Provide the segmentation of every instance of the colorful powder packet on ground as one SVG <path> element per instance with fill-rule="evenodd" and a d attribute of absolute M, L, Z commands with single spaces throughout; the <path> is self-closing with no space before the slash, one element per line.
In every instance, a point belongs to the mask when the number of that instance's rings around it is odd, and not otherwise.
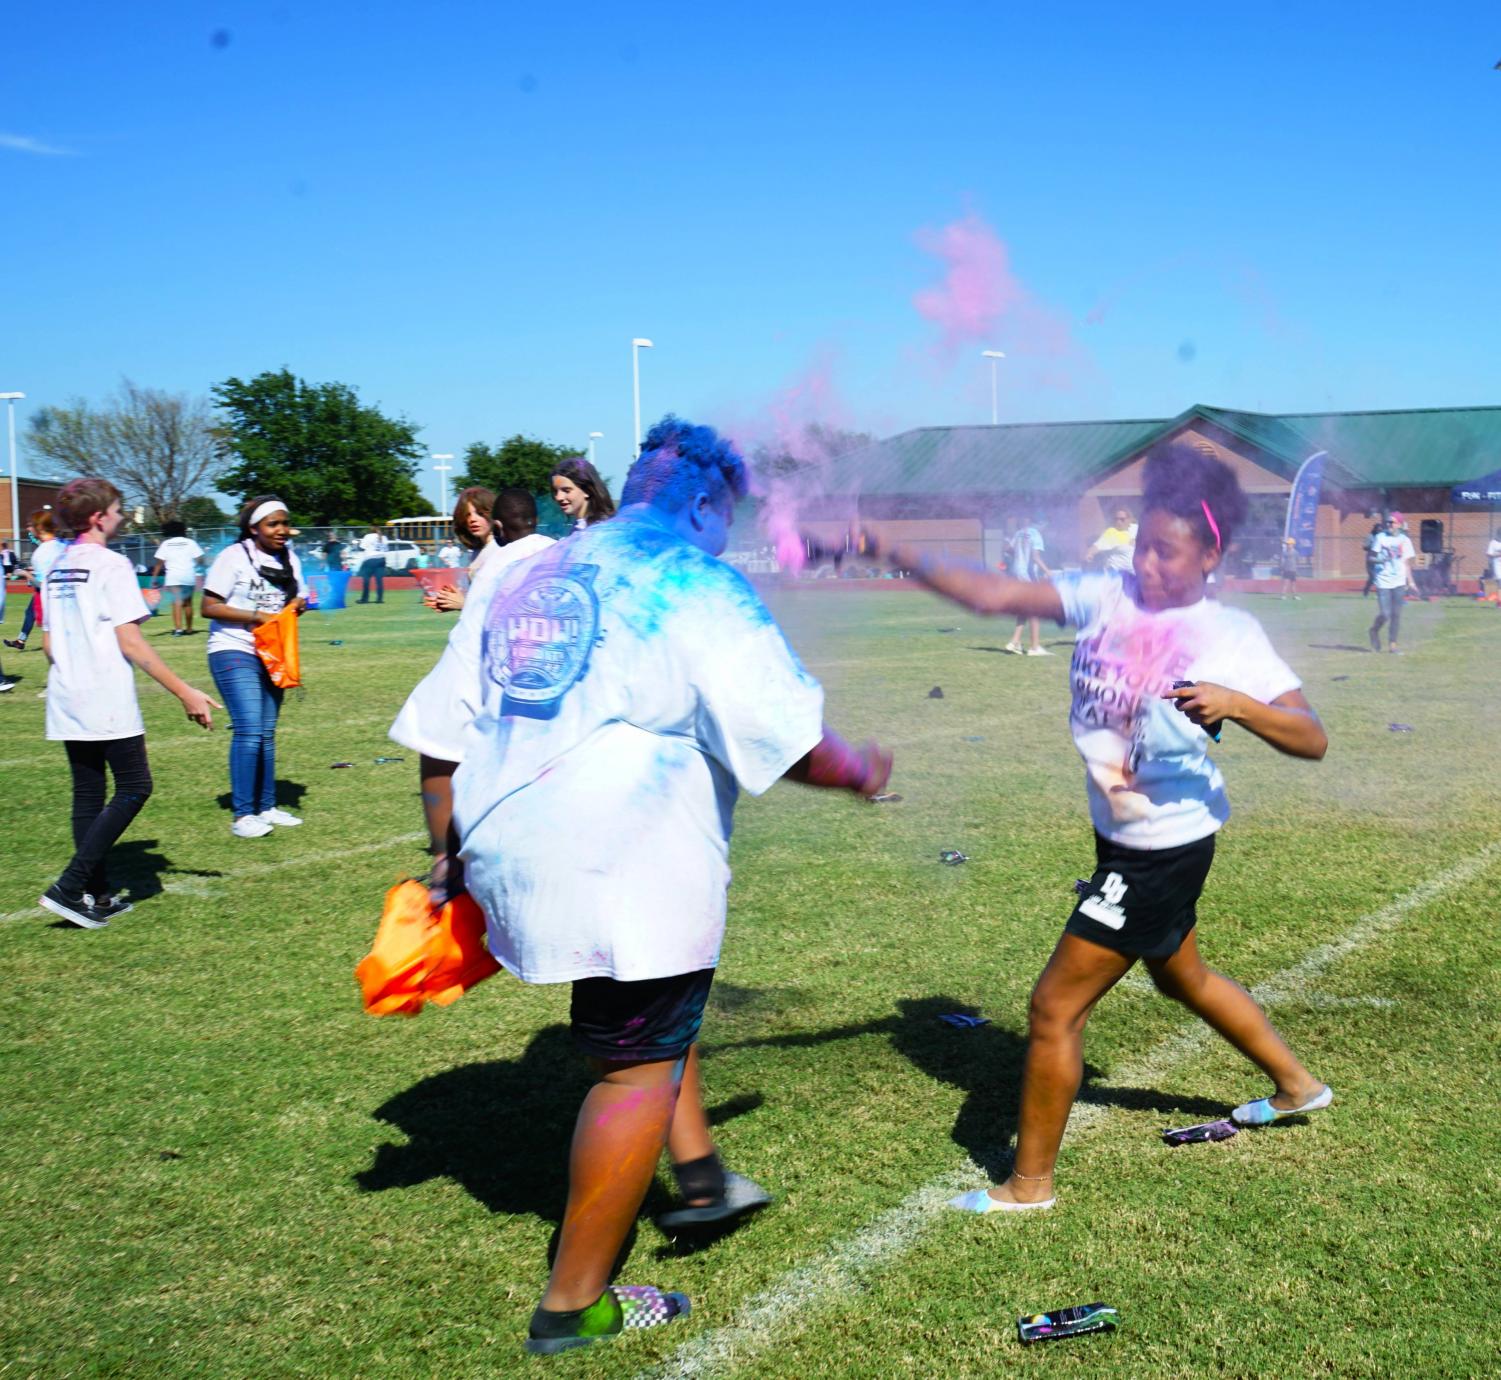
<path fill-rule="evenodd" d="M 1402 724 L 1393 722 L 1389 724 L 1389 731 L 1396 733 L 1410 733 L 1414 731 L 1411 725 Z"/>
<path fill-rule="evenodd" d="M 1023 1315 L 1017 1322 L 1019 1340 L 1025 1344 L 1093 1333 L 1115 1331 L 1119 1324 L 1118 1310 L 1098 1302 L 1035 1315 Z"/>
<path fill-rule="evenodd" d="M 939 1015 L 936 1019 L 957 1029 L 968 1029 L 977 1028 L 991 1023 L 990 1018 L 962 1013 L 949 1013 Z"/>
<path fill-rule="evenodd" d="M 1160 1133 L 1164 1142 L 1169 1146 L 1220 1141 L 1228 1139 L 1237 1134 L 1239 1127 L 1228 1118 L 1192 1126 L 1174 1129 L 1165 1129 Z"/>
<path fill-rule="evenodd" d="M 901 794 L 890 792 L 884 792 L 869 797 L 870 802 L 875 804 L 890 803 L 900 803 L 903 798 Z"/>
<path fill-rule="evenodd" d="M 968 861 L 968 856 L 957 850 L 947 849 L 940 851 L 939 857 L 941 862 L 948 865 L 958 865 Z"/>
<path fill-rule="evenodd" d="M 355 764 L 349 761 L 339 761 L 331 764 L 331 769 L 339 769 L 352 768 Z"/>

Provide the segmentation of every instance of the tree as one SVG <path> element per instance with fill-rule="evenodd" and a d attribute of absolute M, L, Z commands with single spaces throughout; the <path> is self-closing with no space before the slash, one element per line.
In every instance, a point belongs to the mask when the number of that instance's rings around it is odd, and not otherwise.
<path fill-rule="evenodd" d="M 63 406 L 43 408 L 32 417 L 26 440 L 28 450 L 68 476 L 99 476 L 121 489 L 129 506 L 142 505 L 152 526 L 178 515 L 191 494 L 213 483 L 222 467 L 222 431 L 206 400 L 139 386 L 125 378 L 118 393 L 96 408 L 78 397 Z"/>
<path fill-rule="evenodd" d="M 389 418 L 374 407 L 361 404 L 353 387 L 340 383 L 310 384 L 285 369 L 261 373 L 247 382 L 234 377 L 214 386 L 212 391 L 226 419 L 226 449 L 232 461 L 220 479 L 220 489 L 246 498 L 264 492 L 284 499 L 297 522 L 316 525 L 355 521 L 383 523 L 398 517 L 424 515 L 430 507 L 414 480 L 421 451 L 416 439 L 417 428 L 403 418 Z"/>
<path fill-rule="evenodd" d="M 776 478 L 789 477 L 823 464 L 839 456 L 872 444 L 876 438 L 866 433 L 847 431 L 814 421 L 786 435 L 779 435 L 775 441 L 758 446 L 750 457 L 753 470 L 760 475 Z"/>
<path fill-rule="evenodd" d="M 521 488 L 538 497 L 551 495 L 551 473 L 561 460 L 581 454 L 577 449 L 552 445 L 536 438 L 515 434 L 493 449 L 482 442 L 471 443 L 464 452 L 465 472 L 455 481 L 458 488 L 480 485 L 497 492 L 504 487 Z"/>
<path fill-rule="evenodd" d="M 232 521 L 232 515 L 225 513 L 212 498 L 205 495 L 196 495 L 184 501 L 177 515 L 188 527 L 201 528 L 228 526 Z"/>

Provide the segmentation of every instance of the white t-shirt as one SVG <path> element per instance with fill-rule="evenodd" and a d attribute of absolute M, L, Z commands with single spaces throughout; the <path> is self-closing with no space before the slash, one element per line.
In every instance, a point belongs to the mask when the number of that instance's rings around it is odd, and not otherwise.
<path fill-rule="evenodd" d="M 1176 680 L 1208 681 L 1244 693 L 1266 704 L 1302 686 L 1300 679 L 1278 656 L 1254 616 L 1207 598 L 1189 607 L 1150 612 L 1137 606 L 1133 574 L 1060 574 L 1052 580 L 1062 599 L 1066 623 L 1079 628 L 1070 671 L 1072 694 L 1070 729 L 1084 763 L 1094 829 L 1116 843 L 1151 851 L 1185 845 L 1218 831 L 1230 814 L 1222 776 L 1208 755 L 1209 735 L 1163 696 Z"/>
<path fill-rule="evenodd" d="M 389 542 L 383 534 L 375 532 L 368 532 L 360 538 L 358 544 L 361 551 L 365 553 L 365 560 L 388 550 Z"/>
<path fill-rule="evenodd" d="M 263 577 L 262 568 L 276 564 L 252 541 L 239 541 L 221 551 L 212 563 L 204 580 L 204 592 L 219 595 L 228 606 L 237 610 L 279 613 L 288 601 L 281 589 Z M 253 629 L 250 625 L 211 619 L 206 654 L 233 650 L 255 653 Z M 286 556 L 295 577 L 298 595 L 306 595 L 307 590 L 299 557 L 289 551 Z"/>
<path fill-rule="evenodd" d="M 1486 554 L 1491 563 L 1492 574 L 1495 579 L 1501 580 L 1501 538 L 1492 538 L 1488 544 Z"/>
<path fill-rule="evenodd" d="M 438 550 L 437 556 L 440 566 L 450 568 L 456 568 L 460 566 L 463 556 L 461 549 L 455 543 L 449 543 Z"/>
<path fill-rule="evenodd" d="M 1102 559 L 1101 570 L 1108 572 L 1126 572 L 1132 569 L 1138 525 L 1134 523 L 1126 530 L 1111 526 L 1104 530 L 1093 545 L 1096 552 Z"/>
<path fill-rule="evenodd" d="M 1409 537 L 1403 532 L 1382 532 L 1373 540 L 1371 553 L 1376 564 L 1374 583 L 1378 589 L 1400 589 L 1408 584 L 1408 563 L 1415 558 L 1415 550 Z"/>
<path fill-rule="evenodd" d="M 31 556 L 30 566 L 34 583 L 37 588 L 41 589 L 48 573 L 54 563 L 63 553 L 66 544 L 53 537 L 38 544 Z"/>
<path fill-rule="evenodd" d="M 734 569 L 692 546 L 649 514 L 602 522 L 472 590 L 438 670 L 461 683 L 468 724 L 436 725 L 440 738 L 462 729 L 463 759 L 454 777 L 454 810 L 470 890 L 486 911 L 491 952 L 514 974 L 529 982 L 559 982 L 599 975 L 632 982 L 715 967 L 724 929 L 732 814 L 739 787 L 760 795 L 819 742 L 822 732 L 823 689 L 802 667 L 752 586 Z"/>
<path fill-rule="evenodd" d="M 1014 579 L 1032 580 L 1034 557 L 1044 551 L 1044 543 L 1040 532 L 1032 525 L 1018 530 L 1010 540 L 1009 559 L 1009 572 Z"/>
<path fill-rule="evenodd" d="M 443 761 L 458 762 L 463 760 L 463 731 L 478 708 L 476 693 L 457 670 L 455 659 L 446 652 L 430 673 L 412 690 L 388 733 L 392 739 L 408 749 Z M 536 533 L 505 545 L 486 544 L 471 570 L 471 584 L 465 599 L 465 611 L 489 602 L 504 570 L 554 544 L 555 540 Z M 451 645 L 458 635 L 457 625 L 449 640 Z M 479 615 L 470 611 L 471 620 Z"/>
<path fill-rule="evenodd" d="M 196 562 L 206 554 L 196 541 L 186 536 L 165 539 L 158 547 L 152 559 L 164 563 L 163 584 L 169 587 L 192 586 L 196 579 Z"/>
<path fill-rule="evenodd" d="M 115 628 L 151 617 L 129 560 L 94 542 L 54 543 L 59 553 L 53 557 L 42 591 L 42 618 L 52 662 L 47 681 L 45 737 L 49 740 L 109 740 L 135 737 L 144 734 L 132 667 L 118 645 Z"/>

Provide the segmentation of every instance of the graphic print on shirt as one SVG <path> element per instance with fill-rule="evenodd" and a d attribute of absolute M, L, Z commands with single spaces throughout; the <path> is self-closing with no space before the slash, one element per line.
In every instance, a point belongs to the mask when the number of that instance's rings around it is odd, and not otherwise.
<path fill-rule="evenodd" d="M 555 718 L 562 698 L 586 673 L 590 653 L 599 635 L 600 607 L 593 585 L 600 568 L 590 563 L 543 570 L 524 581 L 515 591 L 494 601 L 486 619 L 483 656 L 486 675 L 503 690 L 502 714 L 542 719 Z"/>

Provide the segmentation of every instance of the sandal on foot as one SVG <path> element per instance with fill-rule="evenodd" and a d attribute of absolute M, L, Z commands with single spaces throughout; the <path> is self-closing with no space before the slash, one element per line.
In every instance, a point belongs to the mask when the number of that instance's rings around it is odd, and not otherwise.
<path fill-rule="evenodd" d="M 981 1188 L 961 1194 L 950 1200 L 948 1206 L 957 1210 L 980 1214 L 995 1212 L 1011 1212 L 1052 1209 L 1056 1202 L 1056 1197 L 1027 1203 L 997 1200 L 991 1196 L 988 1189 Z"/>
<path fill-rule="evenodd" d="M 624 1331 L 663 1326 L 677 1318 L 690 1316 L 691 1306 L 687 1295 L 674 1291 L 665 1291 L 653 1286 L 631 1286 L 613 1285 L 590 1307 L 571 1314 L 548 1313 L 539 1307 L 534 1314 L 525 1349 L 530 1353 L 549 1355 L 618 1337 Z M 567 1320 L 563 1326 L 578 1329 L 563 1335 L 537 1335 L 539 1315 L 546 1319 Z"/>
<path fill-rule="evenodd" d="M 771 1203 L 772 1195 L 753 1181 L 732 1171 L 724 1171 L 724 1192 L 703 1205 L 677 1207 L 663 1213 L 656 1219 L 658 1227 L 667 1232 L 684 1227 L 706 1225 L 724 1222 L 759 1209 Z"/>
<path fill-rule="evenodd" d="M 1326 1108 L 1333 1102 L 1333 1089 L 1326 1085 L 1320 1091 L 1302 1105 L 1291 1109 L 1281 1109 L 1273 1106 L 1269 1098 L 1259 1099 L 1237 1107 L 1231 1112 L 1231 1120 L 1239 1126 L 1257 1126 L 1268 1125 L 1276 1120 L 1291 1117 Z"/>

